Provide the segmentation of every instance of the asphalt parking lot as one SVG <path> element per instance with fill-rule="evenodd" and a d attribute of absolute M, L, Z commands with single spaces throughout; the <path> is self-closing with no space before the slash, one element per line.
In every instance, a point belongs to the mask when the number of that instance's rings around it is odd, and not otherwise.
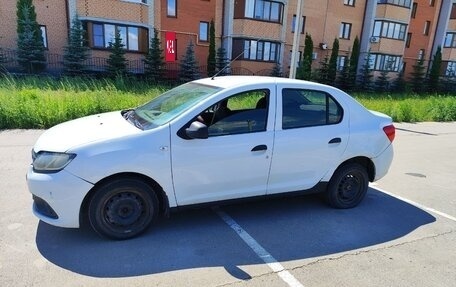
<path fill-rule="evenodd" d="M 388 175 L 370 187 L 367 197 L 359 207 L 349 210 L 330 209 L 315 196 L 307 196 L 259 201 L 219 207 L 189 210 L 174 214 L 170 218 L 156 224 L 142 236 L 128 241 L 111 241 L 100 238 L 91 231 L 57 228 L 38 221 L 31 213 L 32 200 L 26 186 L 25 173 L 31 159 L 31 147 L 42 132 L 38 130 L 22 130 L 0 131 L 0 286 L 456 286 L 456 123 L 422 123 L 418 124 L 396 124 L 395 159 Z"/>

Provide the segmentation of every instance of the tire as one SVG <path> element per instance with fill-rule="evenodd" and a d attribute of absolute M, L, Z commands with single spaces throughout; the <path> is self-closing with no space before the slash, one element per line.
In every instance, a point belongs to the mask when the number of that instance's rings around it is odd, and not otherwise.
<path fill-rule="evenodd" d="M 114 180 L 107 183 L 98 188 L 89 203 L 88 212 L 88 216 L 90 224 L 97 233 L 105 237 L 119 240 L 132 238 L 146 230 L 152 222 L 158 215 L 158 200 L 156 194 L 152 188 L 144 182 L 140 180 L 132 178 Z"/>
<path fill-rule="evenodd" d="M 358 205 L 366 195 L 368 187 L 368 175 L 366 169 L 361 165 L 357 163 L 348 163 L 339 167 L 333 175 L 329 183 L 326 193 L 326 199 L 329 205 L 335 208 L 344 209 L 352 208 Z"/>

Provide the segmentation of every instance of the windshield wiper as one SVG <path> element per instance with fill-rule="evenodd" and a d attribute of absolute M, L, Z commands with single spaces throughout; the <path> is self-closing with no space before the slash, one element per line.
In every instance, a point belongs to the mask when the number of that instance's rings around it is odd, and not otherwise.
<path fill-rule="evenodd" d="M 126 109 L 121 111 L 121 115 L 126 119 L 128 120 L 132 113 L 133 111 L 134 113 L 134 109 Z"/>
<path fill-rule="evenodd" d="M 138 118 L 136 113 L 134 109 L 129 109 L 121 111 L 122 116 L 136 127 L 142 130 L 143 130 L 143 127 Z"/>

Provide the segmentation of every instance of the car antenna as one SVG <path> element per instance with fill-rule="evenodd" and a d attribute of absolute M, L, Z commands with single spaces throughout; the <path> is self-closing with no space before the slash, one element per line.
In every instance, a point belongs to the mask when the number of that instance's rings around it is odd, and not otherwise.
<path fill-rule="evenodd" d="M 212 80 L 225 70 L 234 62 L 245 53 L 246 50 L 250 50 L 250 48 L 252 44 L 250 44 L 248 48 L 249 49 L 244 49 L 244 51 L 243 51 L 237 56 L 227 64 L 215 74 L 211 77 L 211 81 Z M 264 38 L 258 38 L 256 41 L 258 42 Z"/>

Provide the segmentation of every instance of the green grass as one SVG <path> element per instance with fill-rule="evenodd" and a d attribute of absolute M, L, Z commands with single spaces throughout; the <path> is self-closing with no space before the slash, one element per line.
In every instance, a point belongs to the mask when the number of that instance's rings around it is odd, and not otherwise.
<path fill-rule="evenodd" d="M 441 122 L 444 121 L 456 121 L 456 95 L 441 95 L 435 94 L 427 95 L 405 94 L 379 95 L 372 94 L 366 95 L 357 94 L 353 96 L 366 107 L 369 109 L 378 111 L 386 114 L 392 117 L 395 122 L 412 122 L 435 121 Z"/>
<path fill-rule="evenodd" d="M 36 78 L 19 79 L 3 78 L 0 82 L 0 129 L 7 129 L 18 128 L 22 129 L 37 128 L 48 128 L 61 122 L 92 114 L 135 107 L 146 102 L 162 93 L 166 88 L 149 87 L 141 82 L 130 84 L 130 90 L 125 83 L 112 80 L 68 79 L 54 80 L 47 78 L 42 79 Z"/>
<path fill-rule="evenodd" d="M 134 107 L 146 102 L 164 92 L 170 87 L 159 87 L 150 84 L 145 81 L 123 78 L 112 80 L 107 79 L 69 78 L 56 79 L 44 77 L 30 77 L 22 78 L 0 77 L 0 130 L 18 128 L 22 129 L 37 128 L 47 128 L 64 121 L 92 114 Z M 444 121 L 456 121 L 456 96 L 442 95 L 386 94 L 355 94 L 354 97 L 369 109 L 379 111 L 389 115 L 397 122 Z"/>

